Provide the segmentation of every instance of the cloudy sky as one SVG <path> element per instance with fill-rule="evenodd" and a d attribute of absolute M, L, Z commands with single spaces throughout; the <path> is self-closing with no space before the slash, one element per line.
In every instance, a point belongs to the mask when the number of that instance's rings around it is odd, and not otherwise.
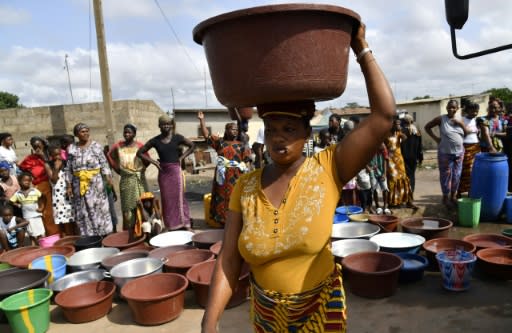
<path fill-rule="evenodd" d="M 103 7 L 113 99 L 152 99 L 165 111 L 174 107 L 179 108 L 212 108 L 220 106 L 214 95 L 202 47 L 192 41 L 192 30 L 200 22 L 212 16 L 239 9 L 285 1 L 217 0 L 103 0 Z M 75 104 L 102 100 L 92 0 L 30 0 L 16 1 L 0 0 L 0 91 L 7 91 L 20 96 L 20 102 L 27 106 L 71 104 L 70 84 Z M 445 16 L 443 0 L 418 1 L 400 0 L 346 0 L 342 1 L 318 1 L 352 9 L 358 13 L 367 26 L 367 38 L 375 56 L 386 74 L 398 101 L 408 100 L 418 96 L 430 95 L 436 97 L 477 93 L 493 88 L 512 87 L 512 50 L 469 60 L 458 60 L 452 54 L 449 28 Z M 471 0 L 469 19 L 463 29 L 457 31 L 457 43 L 460 55 L 484 49 L 512 43 L 512 2 L 496 0 L 477 1 Z M 351 102 L 368 105 L 361 73 L 355 60 L 351 56 L 347 89 L 342 96 L 334 100 L 320 103 L 320 107 L 330 106 L 341 107 Z M 69 81 L 65 65 L 65 58 L 69 67 Z M 318 2 L 296 0 L 291 2 Z"/>

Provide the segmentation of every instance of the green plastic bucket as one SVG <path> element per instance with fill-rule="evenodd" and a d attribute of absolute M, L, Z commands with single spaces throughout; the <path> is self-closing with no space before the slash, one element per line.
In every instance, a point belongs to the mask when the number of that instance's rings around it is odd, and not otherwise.
<path fill-rule="evenodd" d="M 7 263 L 0 263 L 0 271 L 6 270 L 12 268 L 12 266 Z"/>
<path fill-rule="evenodd" d="M 50 299 L 53 293 L 52 290 L 44 288 L 37 289 L 31 289 L 17 293 L 6 298 L 0 302 L 0 309 L 3 310 L 7 318 L 12 331 L 12 333 L 43 333 L 47 331 L 49 327 L 50 317 L 49 304 L 50 306 Z"/>
<path fill-rule="evenodd" d="M 466 227 L 474 227 L 478 226 L 480 219 L 481 199 L 467 198 L 459 198 L 458 201 L 458 219 L 459 225 Z"/>

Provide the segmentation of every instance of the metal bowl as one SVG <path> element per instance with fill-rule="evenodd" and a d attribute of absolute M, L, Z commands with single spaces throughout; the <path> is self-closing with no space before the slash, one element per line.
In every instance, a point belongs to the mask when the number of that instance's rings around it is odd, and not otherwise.
<path fill-rule="evenodd" d="M 59 292 L 68 288 L 79 285 L 89 282 L 94 281 L 99 281 L 104 279 L 104 274 L 105 270 L 101 269 L 93 269 L 91 270 L 86 270 L 68 274 L 56 281 L 50 284 L 50 288 L 55 292 Z"/>
<path fill-rule="evenodd" d="M 333 255 L 337 258 L 343 258 L 349 255 L 354 253 L 365 252 L 379 252 L 379 245 L 372 241 L 365 239 L 343 239 L 336 241 L 332 242 L 332 246 L 331 247 Z"/>
<path fill-rule="evenodd" d="M 148 258 L 142 258 L 132 259 L 118 264 L 113 267 L 109 272 L 105 272 L 104 276 L 108 278 L 112 278 L 114 282 L 120 290 L 124 285 L 125 283 L 133 279 L 152 274 L 157 273 L 161 273 L 163 270 L 163 265 L 167 262 L 167 258 L 157 259 L 159 258 L 146 257 Z"/>
<path fill-rule="evenodd" d="M 79 271 L 99 268 L 100 264 L 103 259 L 117 253 L 121 251 L 116 248 L 91 248 L 83 250 L 77 252 L 70 257 L 68 261 L 68 266 L 70 270 L 74 272 Z"/>
<path fill-rule="evenodd" d="M 374 225 L 370 223 L 360 222 L 350 222 L 346 223 L 333 224 L 332 227 L 331 238 L 336 239 L 341 239 L 364 238 L 369 238 L 377 234 L 380 230 L 379 226 Z"/>

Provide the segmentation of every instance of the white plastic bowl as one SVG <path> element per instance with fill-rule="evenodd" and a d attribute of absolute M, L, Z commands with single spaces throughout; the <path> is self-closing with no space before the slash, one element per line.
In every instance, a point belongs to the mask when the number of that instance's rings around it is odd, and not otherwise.
<path fill-rule="evenodd" d="M 370 223 L 362 222 L 349 222 L 345 223 L 333 224 L 332 227 L 331 237 L 334 239 L 339 239 L 362 238 L 369 238 L 375 235 L 380 231 L 380 227 L 376 225 Z"/>
<path fill-rule="evenodd" d="M 365 239 L 341 239 L 343 240 L 334 241 L 331 246 L 332 252 L 335 257 L 343 258 L 351 254 L 362 252 L 379 252 L 379 245 L 369 240 Z"/>
<path fill-rule="evenodd" d="M 405 252 L 416 253 L 419 249 L 421 245 L 425 242 L 425 238 L 419 235 L 399 232 L 392 232 L 388 233 L 384 233 L 375 235 L 370 238 L 370 240 L 378 244 L 381 251 L 390 252 Z"/>
<path fill-rule="evenodd" d="M 193 237 L 194 233 L 190 231 L 180 230 L 178 231 L 173 231 L 162 233 L 150 239 L 150 245 L 157 247 L 164 247 L 174 245 L 183 245 L 191 242 Z"/>

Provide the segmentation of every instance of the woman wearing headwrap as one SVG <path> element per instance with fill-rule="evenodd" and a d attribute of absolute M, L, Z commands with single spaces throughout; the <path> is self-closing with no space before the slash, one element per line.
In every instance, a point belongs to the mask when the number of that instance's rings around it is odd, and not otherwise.
<path fill-rule="evenodd" d="M 218 155 L 214 178 L 212 188 L 212 195 L 210 209 L 210 218 L 214 227 L 224 227 L 226 219 L 226 215 L 229 205 L 229 200 L 233 188 L 240 175 L 248 171 L 248 167 L 245 163 L 249 161 L 251 151 L 243 142 L 238 140 L 238 127 L 236 123 L 226 123 L 224 135 L 222 138 L 215 135 L 210 135 L 205 123 L 203 112 L 198 112 L 198 117 L 202 133 L 210 146 L 215 149 Z"/>
<path fill-rule="evenodd" d="M 20 188 L 20 187 L 16 176 L 10 174 L 11 166 L 10 162 L 4 161 L 0 161 L 0 186 L 3 190 L 3 193 L 7 202 Z"/>
<path fill-rule="evenodd" d="M 123 216 L 123 230 L 132 230 L 134 218 L 134 213 L 137 207 L 137 202 L 142 193 L 146 192 L 147 187 L 144 174 L 146 166 L 141 158 L 136 156 L 137 150 L 143 146 L 143 143 L 135 140 L 137 129 L 133 124 L 125 124 L 123 131 L 124 140 L 121 140 L 111 147 L 107 155 L 108 162 L 114 171 L 120 175 L 119 189 L 121 202 L 121 208 Z"/>
<path fill-rule="evenodd" d="M 192 153 L 194 149 L 194 144 L 182 135 L 175 133 L 175 120 L 166 115 L 162 115 L 158 121 L 161 134 L 152 138 L 141 148 L 137 151 L 137 156 L 143 160 L 156 166 L 159 170 L 158 181 L 160 189 L 162 208 L 162 212 L 165 226 L 171 230 L 184 229 L 191 229 L 190 213 L 188 203 L 185 198 L 184 187 L 184 180 L 181 167 L 183 159 Z M 156 150 L 159 156 L 159 160 L 152 159 L 147 153 L 152 147 Z M 184 145 L 187 149 L 182 153 L 181 149 Z"/>
<path fill-rule="evenodd" d="M 38 189 L 44 196 L 46 200 L 42 214 L 42 218 L 45 229 L 45 235 L 48 236 L 59 233 L 59 227 L 54 222 L 53 215 L 52 188 L 48 174 L 44 165 L 49 162 L 48 148 L 48 144 L 45 139 L 37 136 L 35 136 L 30 139 L 30 144 L 32 148 L 32 153 L 23 159 L 19 166 L 21 170 L 28 172 L 32 175 L 32 182 L 36 189 Z"/>
<path fill-rule="evenodd" d="M 90 131 L 88 126 L 83 123 L 78 123 L 74 128 L 73 133 L 78 138 L 78 142 L 71 144 L 68 149 L 68 158 L 65 170 L 67 189 L 68 196 L 72 198 L 72 203 L 75 215 L 75 220 L 78 225 L 81 236 L 87 236 L 98 235 L 103 236 L 111 233 L 113 229 L 112 222 L 106 190 L 104 183 L 103 175 L 108 186 L 112 186 L 112 180 L 110 168 L 104 154 L 102 145 L 97 142 L 90 139 Z"/>
<path fill-rule="evenodd" d="M 331 250 L 330 241 L 333 213 L 339 200 L 342 186 L 366 166 L 390 130 L 396 107 L 392 92 L 386 79 L 369 49 L 365 37 L 364 23 L 354 32 L 351 45 L 364 75 L 372 113 L 338 143 L 310 157 L 303 156 L 303 147 L 310 137 L 312 129 L 310 123 L 315 107 L 314 102 L 284 104 L 258 108 L 258 113 L 265 125 L 265 144 L 271 156 L 273 163 L 239 178 L 232 192 L 222 247 L 215 264 L 208 302 L 202 322 L 202 333 L 218 332 L 217 326 L 224 309 L 235 291 L 244 260 L 251 266 L 251 318 L 254 332 L 346 332 L 346 307 L 340 266 L 335 264 Z"/>

